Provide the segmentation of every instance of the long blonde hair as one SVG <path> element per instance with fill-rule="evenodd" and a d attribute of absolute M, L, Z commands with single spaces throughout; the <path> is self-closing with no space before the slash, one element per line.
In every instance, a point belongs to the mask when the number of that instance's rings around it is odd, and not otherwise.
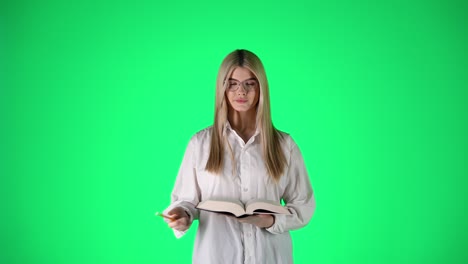
<path fill-rule="evenodd" d="M 217 76 L 214 126 L 213 124 L 210 150 L 210 154 L 205 169 L 210 172 L 217 174 L 221 173 L 223 166 L 225 145 L 227 141 L 226 135 L 224 131 L 227 120 L 228 108 L 225 95 L 228 82 L 226 80 L 232 73 L 236 67 L 242 67 L 250 70 L 255 76 L 259 82 L 260 90 L 259 102 L 257 106 L 256 123 L 259 130 L 263 152 L 263 156 L 269 175 L 277 182 L 281 176 L 286 166 L 287 161 L 281 147 L 282 135 L 272 124 L 270 108 L 269 89 L 265 71 L 262 63 L 258 57 L 253 53 L 247 50 L 235 50 L 226 56 L 221 65 Z"/>

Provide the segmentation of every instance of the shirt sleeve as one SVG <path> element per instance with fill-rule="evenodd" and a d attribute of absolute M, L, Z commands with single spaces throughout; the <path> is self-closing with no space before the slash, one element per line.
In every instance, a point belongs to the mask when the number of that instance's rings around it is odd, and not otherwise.
<path fill-rule="evenodd" d="M 176 207 L 181 207 L 186 211 L 190 218 L 190 223 L 199 217 L 199 210 L 195 208 L 200 199 L 200 189 L 197 181 L 195 165 L 194 154 L 196 147 L 196 140 L 194 136 L 190 141 L 185 152 L 177 177 L 171 196 L 171 204 L 164 210 L 164 214 Z M 185 232 L 174 230 L 175 237 L 179 238 L 185 234 Z"/>
<path fill-rule="evenodd" d="M 266 230 L 274 234 L 278 234 L 303 227 L 308 224 L 315 210 L 316 206 L 314 194 L 304 162 L 303 158 L 297 145 L 293 141 L 292 143 L 289 164 L 287 168 L 287 174 L 282 176 L 287 178 L 288 183 L 287 183 L 283 197 L 286 208 L 288 208 L 292 215 L 275 215 L 275 223 Z"/>

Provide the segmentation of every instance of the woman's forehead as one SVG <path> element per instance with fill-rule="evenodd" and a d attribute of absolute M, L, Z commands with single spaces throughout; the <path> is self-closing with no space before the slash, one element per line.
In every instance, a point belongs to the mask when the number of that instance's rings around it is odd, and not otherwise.
<path fill-rule="evenodd" d="M 239 80 L 249 79 L 250 78 L 255 77 L 255 75 L 248 69 L 244 67 L 237 67 L 235 68 L 234 68 L 230 77 L 231 78 Z"/>

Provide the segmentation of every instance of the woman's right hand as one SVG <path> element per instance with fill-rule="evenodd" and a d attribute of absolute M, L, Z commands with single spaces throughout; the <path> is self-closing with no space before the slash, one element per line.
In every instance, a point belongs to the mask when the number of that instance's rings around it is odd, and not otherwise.
<path fill-rule="evenodd" d="M 191 225 L 189 216 L 183 208 L 179 207 L 175 207 L 167 213 L 169 217 L 170 217 L 174 220 L 171 220 L 168 224 L 168 226 L 176 230 L 181 231 L 186 231 L 190 226 Z"/>

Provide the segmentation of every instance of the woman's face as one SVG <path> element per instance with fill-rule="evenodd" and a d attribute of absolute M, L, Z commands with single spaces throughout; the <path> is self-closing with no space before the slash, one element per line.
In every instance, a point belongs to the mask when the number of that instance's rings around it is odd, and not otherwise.
<path fill-rule="evenodd" d="M 228 100 L 230 108 L 236 111 L 241 112 L 247 112 L 251 110 L 255 111 L 257 104 L 259 100 L 259 84 L 253 73 L 249 70 L 245 68 L 241 67 L 236 67 L 233 71 L 231 76 L 228 79 L 228 86 L 226 90 L 226 96 Z"/>

